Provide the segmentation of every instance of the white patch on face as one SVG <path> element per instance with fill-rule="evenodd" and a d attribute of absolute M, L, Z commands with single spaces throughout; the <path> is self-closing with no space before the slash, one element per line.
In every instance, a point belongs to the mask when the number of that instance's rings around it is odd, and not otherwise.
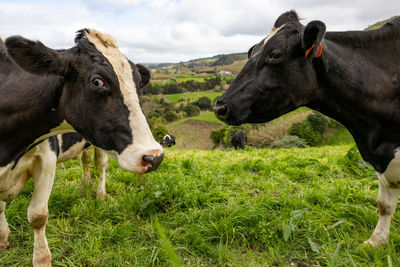
<path fill-rule="evenodd" d="M 56 127 L 51 129 L 48 133 L 36 139 L 33 143 L 34 144 L 35 144 L 46 139 L 47 139 L 52 136 L 59 135 L 65 133 L 71 132 L 75 132 L 75 131 L 71 125 L 66 121 L 64 120 L 60 125 Z"/>
<path fill-rule="evenodd" d="M 283 25 L 277 28 L 273 28 L 268 36 L 264 39 L 263 43 L 262 48 L 261 48 L 253 55 L 251 56 L 253 57 L 258 55 L 263 51 L 263 47 L 265 47 L 265 46 L 270 39 L 279 32 L 279 30 L 283 28 L 285 25 L 284 23 Z"/>
<path fill-rule="evenodd" d="M 384 173 L 384 176 L 387 184 L 386 186 L 390 188 L 400 188 L 400 148 L 395 151 L 394 157 L 388 165 Z"/>
<path fill-rule="evenodd" d="M 90 42 L 94 44 L 98 51 L 102 53 L 108 60 L 111 64 L 115 73 L 117 75 L 124 103 L 128 107 L 129 113 L 129 122 L 133 137 L 133 143 L 125 148 L 117 157 L 120 166 L 125 170 L 142 173 L 146 170 L 141 166 L 141 162 L 144 155 L 160 155 L 163 151 L 160 145 L 154 139 L 140 106 L 135 84 L 132 75 L 132 69 L 127 59 L 119 50 L 113 37 L 106 35 L 94 30 L 89 30 L 86 36 Z M 111 152 L 111 155 L 116 154 Z"/>

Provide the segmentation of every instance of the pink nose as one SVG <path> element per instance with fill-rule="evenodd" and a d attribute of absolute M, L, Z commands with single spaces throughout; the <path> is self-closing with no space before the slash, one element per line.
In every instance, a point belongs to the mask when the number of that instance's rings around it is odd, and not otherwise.
<path fill-rule="evenodd" d="M 146 173 L 149 172 L 156 170 L 158 168 L 162 161 L 164 156 L 164 154 L 162 151 L 156 150 L 142 156 L 141 164 Z"/>

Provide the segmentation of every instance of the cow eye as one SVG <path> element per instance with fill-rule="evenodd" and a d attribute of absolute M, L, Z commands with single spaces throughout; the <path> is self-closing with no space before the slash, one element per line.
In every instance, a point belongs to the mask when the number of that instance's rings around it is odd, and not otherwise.
<path fill-rule="evenodd" d="M 99 79 L 100 78 L 96 78 L 92 80 L 92 84 L 97 87 L 103 87 L 104 85 L 104 84 L 103 80 Z"/>
<path fill-rule="evenodd" d="M 277 51 L 273 51 L 271 54 L 271 58 L 273 59 L 277 59 L 281 58 L 282 55 L 283 54 Z"/>

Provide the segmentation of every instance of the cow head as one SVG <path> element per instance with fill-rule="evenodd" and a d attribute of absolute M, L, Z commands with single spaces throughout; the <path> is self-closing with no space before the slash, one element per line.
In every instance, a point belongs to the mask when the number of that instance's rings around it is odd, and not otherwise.
<path fill-rule="evenodd" d="M 58 102 L 54 109 L 76 131 L 93 144 L 109 152 L 116 157 L 121 167 L 127 170 L 141 173 L 157 169 L 163 158 L 163 151 L 160 145 L 154 139 L 145 118 L 140 106 L 138 93 L 140 88 L 148 83 L 151 74 L 145 67 L 130 62 L 119 50 L 113 37 L 90 29 L 80 30 L 75 40 L 76 46 L 67 50 L 54 50 L 45 46 L 40 42 L 35 42 L 18 36 L 7 38 L 6 43 L 8 52 L 18 65 L 27 71 L 35 74 L 44 75 L 54 74 L 60 76 L 63 81 L 59 94 Z"/>
<path fill-rule="evenodd" d="M 257 123 L 269 121 L 297 108 L 307 103 L 317 87 L 317 81 L 315 71 L 313 67 L 313 60 L 321 54 L 320 45 L 325 33 L 325 25 L 319 21 L 310 22 L 305 28 L 300 22 L 294 10 L 281 15 L 276 21 L 270 34 L 263 40 L 248 50 L 248 61 L 226 92 L 217 102 L 214 110 L 217 117 L 230 125 L 239 125 L 243 123 Z"/>

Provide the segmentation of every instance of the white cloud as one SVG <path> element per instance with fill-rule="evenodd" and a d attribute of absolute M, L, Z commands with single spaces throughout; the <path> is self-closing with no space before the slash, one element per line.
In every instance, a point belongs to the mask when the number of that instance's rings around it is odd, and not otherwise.
<path fill-rule="evenodd" d="M 114 35 L 125 54 L 135 62 L 176 62 L 223 53 L 244 52 L 252 45 L 267 35 L 277 17 L 283 12 L 294 9 L 304 18 L 302 24 L 317 19 L 325 22 L 328 30 L 339 30 L 362 29 L 375 22 L 395 15 L 400 9 L 400 1 L 396 0 L 367 1 L 361 0 L 346 1 L 292 0 L 281 1 L 275 0 L 171 0 L 72 0 L 63 2 L 16 0 L 0 1 L 0 34 L 7 36 L 17 34 L 34 39 L 38 39 L 52 48 L 66 48 L 72 46 L 75 32 L 82 28 L 94 28 Z"/>

